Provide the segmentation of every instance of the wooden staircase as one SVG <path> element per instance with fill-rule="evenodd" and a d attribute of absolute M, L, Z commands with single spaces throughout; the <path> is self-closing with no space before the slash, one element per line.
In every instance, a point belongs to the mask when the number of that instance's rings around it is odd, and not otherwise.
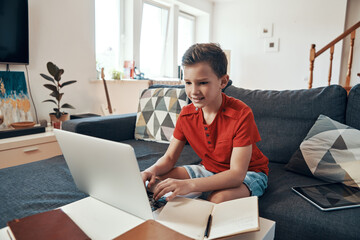
<path fill-rule="evenodd" d="M 353 53 L 355 37 L 356 29 L 360 27 L 360 21 L 348 29 L 343 33 L 328 44 L 324 47 L 318 51 L 316 51 L 316 45 L 314 44 L 311 45 L 310 54 L 310 75 L 308 84 L 308 88 L 310 89 L 312 88 L 313 78 L 313 72 L 315 59 L 324 52 L 330 49 L 330 63 L 328 79 L 328 85 L 330 85 L 332 72 L 332 63 L 334 51 L 334 48 L 335 44 L 342 40 L 350 34 L 350 48 L 348 60 L 348 65 L 346 79 L 345 84 L 343 87 L 349 92 L 351 88 L 350 83 L 351 70 L 352 66 Z"/>

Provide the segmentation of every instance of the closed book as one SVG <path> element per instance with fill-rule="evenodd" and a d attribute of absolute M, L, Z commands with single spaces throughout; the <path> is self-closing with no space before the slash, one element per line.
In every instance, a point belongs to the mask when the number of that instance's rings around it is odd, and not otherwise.
<path fill-rule="evenodd" d="M 90 239 L 77 225 L 71 218 L 60 209 L 49 211 L 10 221 L 7 224 L 11 230 L 16 240 L 34 240 L 32 239 L 41 240 L 46 240 L 50 239 L 55 240 L 65 239 L 70 240 Z"/>
<path fill-rule="evenodd" d="M 143 223 L 123 234 L 114 239 L 115 240 L 133 240 L 137 239 L 150 240 L 190 240 L 192 239 L 165 226 L 159 223 L 154 220 L 148 220 Z"/>

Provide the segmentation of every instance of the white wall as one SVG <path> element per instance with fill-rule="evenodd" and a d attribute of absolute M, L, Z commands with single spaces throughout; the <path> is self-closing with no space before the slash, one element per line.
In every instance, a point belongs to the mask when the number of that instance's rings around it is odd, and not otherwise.
<path fill-rule="evenodd" d="M 309 53 L 311 44 L 316 43 L 317 51 L 344 31 L 346 7 L 347 0 L 270 0 L 254 0 L 250 1 L 244 0 L 231 1 L 216 2 L 214 7 L 213 26 L 213 41 L 220 43 L 223 48 L 231 50 L 231 71 L 230 78 L 234 81 L 234 85 L 252 89 L 292 89 L 307 88 L 307 79 L 309 75 Z M 281 39 L 279 53 L 264 53 L 264 39 L 259 38 L 259 25 L 273 23 L 273 37 Z M 316 60 L 313 87 L 322 86 L 327 83 L 328 65 L 328 55 L 325 53 Z M 333 82 L 338 83 L 341 55 L 341 44 L 334 56 Z"/>
<path fill-rule="evenodd" d="M 360 27 L 356 31 L 355 40 L 354 44 L 353 59 L 351 73 L 351 79 L 350 86 L 353 86 L 360 82 L 360 77 L 357 76 L 358 73 L 360 73 Z M 347 16 L 345 26 L 346 30 L 355 24 L 360 21 L 360 0 L 348 0 L 347 11 Z M 345 84 L 346 77 L 347 73 L 348 61 L 350 45 L 350 35 L 344 39 L 343 50 L 342 63 L 341 67 L 340 82 Z"/>

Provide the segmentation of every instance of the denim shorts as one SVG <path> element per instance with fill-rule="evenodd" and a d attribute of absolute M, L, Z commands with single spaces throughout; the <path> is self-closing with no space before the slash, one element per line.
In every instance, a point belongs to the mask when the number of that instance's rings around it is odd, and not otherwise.
<path fill-rule="evenodd" d="M 252 196 L 258 196 L 258 197 L 262 196 L 265 191 L 267 187 L 268 177 L 265 173 L 260 172 L 248 171 L 243 182 L 247 187 L 249 189 L 251 197 Z M 195 178 L 208 177 L 213 175 L 216 174 L 212 172 L 205 169 L 205 167 L 201 164 L 197 165 L 185 165 L 183 166 L 187 171 L 190 177 L 191 178 Z M 208 199 L 209 195 L 210 197 L 211 192 L 206 192 L 201 195 L 200 198 L 204 199 Z"/>

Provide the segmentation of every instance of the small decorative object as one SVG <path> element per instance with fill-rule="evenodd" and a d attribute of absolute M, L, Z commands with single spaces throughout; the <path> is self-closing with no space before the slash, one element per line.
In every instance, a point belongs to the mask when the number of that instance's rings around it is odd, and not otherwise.
<path fill-rule="evenodd" d="M 124 78 L 130 79 L 128 78 L 133 79 L 134 77 L 134 73 L 135 61 L 130 61 L 126 60 L 128 61 L 124 61 Z"/>
<path fill-rule="evenodd" d="M 26 122 L 16 122 L 11 124 L 11 126 L 15 129 L 21 129 L 33 127 L 36 123 L 34 122 L 28 121 L 24 121 Z"/>
<path fill-rule="evenodd" d="M 53 108 L 54 112 L 50 114 L 50 118 L 52 123 L 57 123 L 53 126 L 60 129 L 61 123 L 61 122 L 67 120 L 69 117 L 68 113 L 62 111 L 62 107 L 63 108 L 75 109 L 74 108 L 71 104 L 65 103 L 61 105 L 61 100 L 63 96 L 64 93 L 60 92 L 63 87 L 74 83 L 78 81 L 72 80 L 64 82 L 61 83 L 61 77 L 64 72 L 64 70 L 63 69 L 59 69 L 54 63 L 48 61 L 47 66 L 48 72 L 50 73 L 52 77 L 49 76 L 44 74 L 40 74 L 43 78 L 51 82 L 51 84 L 44 84 L 44 85 L 47 89 L 51 90 L 50 96 L 54 97 L 56 99 L 49 99 L 42 101 L 45 102 L 51 102 L 55 104 L 56 106 L 57 107 Z"/>

